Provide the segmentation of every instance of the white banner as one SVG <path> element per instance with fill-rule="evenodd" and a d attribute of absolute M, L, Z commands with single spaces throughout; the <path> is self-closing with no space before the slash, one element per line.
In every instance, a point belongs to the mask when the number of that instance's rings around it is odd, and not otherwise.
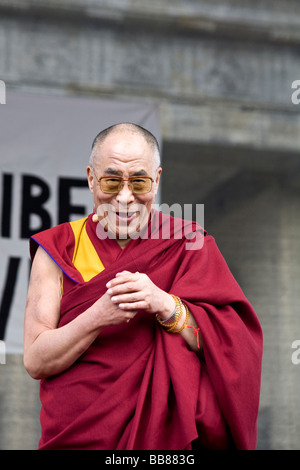
<path fill-rule="evenodd" d="M 88 98 L 61 97 L 19 93 L 6 90 L 6 104 L 0 105 L 0 156 L 1 168 L 0 191 L 0 252 L 1 256 L 0 271 L 0 341 L 5 341 L 6 353 L 23 353 L 23 334 L 24 314 L 30 269 L 29 246 L 29 239 L 32 234 L 63 222 L 80 218 L 91 212 L 93 208 L 92 198 L 87 185 L 86 172 L 92 141 L 99 131 L 117 122 L 134 122 L 150 130 L 160 142 L 161 138 L 160 132 L 159 111 L 156 105 L 138 102 L 130 102 Z"/>

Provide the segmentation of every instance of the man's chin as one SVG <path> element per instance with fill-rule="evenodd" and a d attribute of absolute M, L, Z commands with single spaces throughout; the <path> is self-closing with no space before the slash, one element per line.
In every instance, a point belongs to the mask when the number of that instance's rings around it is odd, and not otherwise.
<path fill-rule="evenodd" d="M 115 233 L 115 237 L 122 240 L 135 238 L 139 235 L 140 231 L 140 224 L 138 221 L 133 227 L 131 223 L 130 225 L 125 227 L 119 226 L 116 228 Z"/>
<path fill-rule="evenodd" d="M 140 235 L 142 228 L 147 224 L 148 218 L 143 218 L 137 217 L 129 222 L 131 223 L 125 223 L 125 221 L 118 222 L 117 224 L 108 224 L 107 227 L 108 232 L 112 235 L 117 239 L 124 240 L 129 239 L 133 239 Z"/>

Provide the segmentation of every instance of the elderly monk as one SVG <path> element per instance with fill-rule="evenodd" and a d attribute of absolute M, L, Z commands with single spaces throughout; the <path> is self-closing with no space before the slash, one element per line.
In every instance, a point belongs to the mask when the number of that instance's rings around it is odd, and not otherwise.
<path fill-rule="evenodd" d="M 94 140 L 87 177 L 94 204 L 94 213 L 83 219 L 65 223 L 35 235 L 30 240 L 31 257 L 33 261 L 25 315 L 24 363 L 29 375 L 40 380 L 41 416 L 41 434 L 39 449 L 174 450 L 205 449 L 255 449 L 256 443 L 262 352 L 262 332 L 257 316 L 230 272 L 212 237 L 197 224 L 162 214 L 152 208 L 161 175 L 158 143 L 150 132 L 134 124 L 122 123 L 111 127 L 99 133 Z"/>

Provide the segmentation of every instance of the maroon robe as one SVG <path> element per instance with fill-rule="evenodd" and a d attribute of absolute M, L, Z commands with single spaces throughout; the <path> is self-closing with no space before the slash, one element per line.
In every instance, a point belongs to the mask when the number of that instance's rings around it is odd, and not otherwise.
<path fill-rule="evenodd" d="M 61 268 L 64 274 L 64 292 L 61 304 L 61 317 L 58 327 L 65 325 L 83 312 L 106 292 L 106 283 L 123 270 L 146 273 L 155 284 L 165 291 L 178 296 L 186 303 L 200 328 L 203 341 L 204 360 L 191 350 L 181 335 L 166 332 L 158 323 L 155 316 L 140 311 L 129 323 L 104 328 L 90 347 L 70 368 L 60 374 L 41 380 L 40 389 L 41 407 L 41 430 L 40 449 L 181 450 L 196 448 L 211 449 L 255 449 L 256 445 L 262 357 L 262 332 L 257 316 L 232 275 L 217 247 L 213 237 L 209 236 L 195 223 L 190 223 L 189 230 L 204 242 L 201 249 L 186 249 L 191 237 L 178 236 L 178 226 L 174 225 L 169 240 L 162 236 L 162 227 L 174 219 L 154 211 L 152 215 L 151 235 L 146 239 L 139 237 L 131 241 L 123 251 L 114 239 L 101 240 L 97 235 L 96 226 L 89 215 L 86 224 L 87 233 L 104 265 L 105 269 L 86 283 L 72 263 L 74 235 L 68 222 L 36 235 L 31 239 L 31 257 L 40 244 Z"/>

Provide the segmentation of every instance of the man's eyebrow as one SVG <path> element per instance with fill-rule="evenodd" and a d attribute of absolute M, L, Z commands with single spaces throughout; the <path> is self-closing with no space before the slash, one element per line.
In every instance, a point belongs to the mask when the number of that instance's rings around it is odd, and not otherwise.
<path fill-rule="evenodd" d="M 106 168 L 108 169 L 104 170 L 104 173 L 110 175 L 121 176 L 122 178 L 122 173 L 121 171 L 110 168 Z"/>
<path fill-rule="evenodd" d="M 104 174 L 118 176 L 122 177 L 123 175 L 124 174 L 120 171 L 115 169 L 110 168 L 106 168 L 108 169 L 104 170 Z M 147 172 L 145 170 L 141 169 L 142 170 L 131 172 L 130 171 L 130 176 L 148 176 Z"/>
<path fill-rule="evenodd" d="M 131 171 L 130 176 L 148 176 L 147 172 L 144 170 L 138 170 L 140 171 L 132 172 Z"/>

